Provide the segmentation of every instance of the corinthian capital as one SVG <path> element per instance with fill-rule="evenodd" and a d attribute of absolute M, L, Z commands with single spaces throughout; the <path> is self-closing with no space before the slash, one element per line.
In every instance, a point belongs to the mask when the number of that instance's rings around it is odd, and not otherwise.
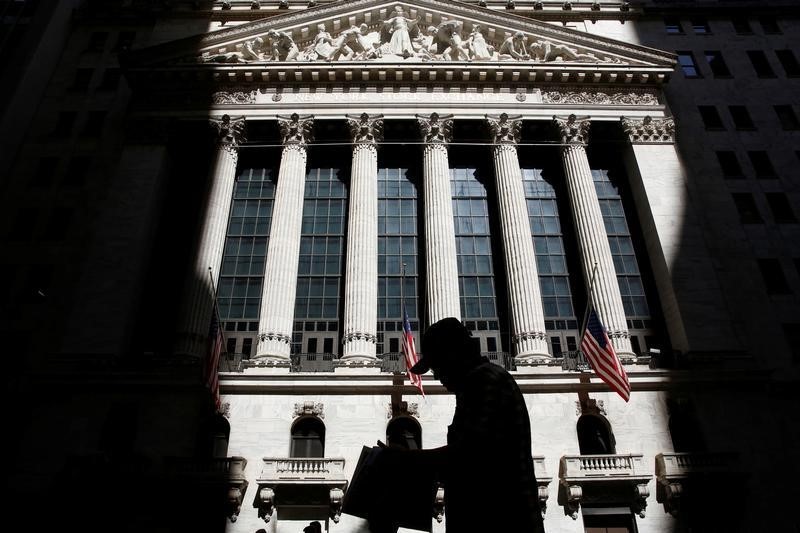
<path fill-rule="evenodd" d="M 572 114 L 567 117 L 562 117 L 554 116 L 553 119 L 555 125 L 558 129 L 561 139 L 562 144 L 588 144 L 590 122 L 589 117 L 580 117 Z"/>
<path fill-rule="evenodd" d="M 246 122 L 243 116 L 232 118 L 225 113 L 221 118 L 210 118 L 209 122 L 216 134 L 216 140 L 219 146 L 228 148 L 238 148 L 239 145 L 246 140 Z"/>
<path fill-rule="evenodd" d="M 621 118 L 622 127 L 632 143 L 675 143 L 675 125 L 673 117 L 668 117 L 661 119 L 653 119 L 649 115 L 640 120 L 632 119 L 624 117 Z"/>
<path fill-rule="evenodd" d="M 486 115 L 487 123 L 490 131 L 491 139 L 494 144 L 517 144 L 520 140 L 520 131 L 522 123 L 521 115 L 510 117 L 505 113 L 498 115 Z"/>
<path fill-rule="evenodd" d="M 383 137 L 383 114 L 369 116 L 366 112 L 359 115 L 347 115 L 347 123 L 353 138 L 353 144 L 369 143 L 372 144 L 382 141 Z"/>
<path fill-rule="evenodd" d="M 444 115 L 440 115 L 437 113 L 433 113 L 429 116 L 421 115 L 416 115 L 421 132 L 425 143 L 429 143 L 448 144 L 452 139 L 452 131 L 453 125 L 452 114 Z"/>
<path fill-rule="evenodd" d="M 313 115 L 307 115 L 301 116 L 295 113 L 289 116 L 284 116 L 278 115 L 277 118 L 280 129 L 282 143 L 285 145 L 305 145 L 312 141 L 313 137 Z"/>

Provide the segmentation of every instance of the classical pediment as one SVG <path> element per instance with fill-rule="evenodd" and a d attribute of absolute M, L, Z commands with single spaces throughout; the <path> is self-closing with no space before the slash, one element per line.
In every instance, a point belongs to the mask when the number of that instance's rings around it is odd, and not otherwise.
<path fill-rule="evenodd" d="M 674 56 L 666 52 L 585 33 L 511 14 L 456 2 L 439 0 L 350 0 L 251 22 L 190 39 L 168 43 L 140 51 L 132 57 L 139 67 L 217 68 L 224 67 L 261 68 L 263 72 L 281 70 L 285 73 L 291 71 L 298 82 L 298 69 L 339 68 L 356 65 L 361 69 L 407 68 L 437 69 L 461 65 L 472 70 L 491 65 L 500 71 L 525 67 L 532 71 L 555 69 L 557 80 L 564 82 L 564 72 L 579 70 L 590 75 L 586 81 L 607 82 L 616 79 L 598 78 L 597 72 L 621 72 L 623 77 L 637 74 L 633 81 L 647 83 L 662 81 L 674 66 Z"/>

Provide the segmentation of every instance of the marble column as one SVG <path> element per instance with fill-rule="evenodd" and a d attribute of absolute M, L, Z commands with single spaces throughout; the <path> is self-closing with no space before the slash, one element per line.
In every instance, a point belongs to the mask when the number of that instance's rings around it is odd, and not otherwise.
<path fill-rule="evenodd" d="M 585 148 L 588 141 L 590 122 L 589 118 L 570 115 L 566 117 L 552 117 L 559 132 L 562 145 L 561 151 L 562 161 L 573 216 L 584 275 L 587 283 L 591 280 L 595 265 L 597 265 L 592 293 L 592 302 L 602 323 L 605 327 L 616 352 L 620 355 L 633 356 L 622 299 L 606 231 Z"/>
<path fill-rule="evenodd" d="M 307 145 L 312 139 L 313 117 L 309 115 L 302 117 L 295 113 L 290 116 L 277 116 L 283 147 L 274 202 L 262 294 L 256 359 L 288 364 L 289 360 L 296 293 L 307 157 Z"/>
<path fill-rule="evenodd" d="M 218 282 L 229 216 L 238 158 L 238 149 L 245 136 L 245 117 L 231 118 L 228 114 L 209 120 L 216 133 L 216 155 L 211 171 L 211 184 L 206 211 L 202 223 L 197 249 L 192 266 L 184 285 L 182 309 L 177 334 L 175 353 L 181 355 L 189 355 L 200 358 L 204 357 L 208 350 L 208 337 L 215 295 L 214 290 Z"/>
<path fill-rule="evenodd" d="M 349 212 L 347 238 L 344 307 L 343 350 L 341 359 L 372 361 L 376 359 L 378 278 L 377 231 L 377 177 L 378 167 L 376 143 L 382 141 L 383 127 L 383 115 L 370 115 L 364 113 L 359 116 L 347 116 L 347 122 L 354 140 L 349 197 Z"/>
<path fill-rule="evenodd" d="M 498 116 L 486 116 L 493 145 L 493 158 L 495 170 L 495 183 L 499 205 L 506 275 L 508 287 L 515 357 L 522 359 L 549 357 L 544 320 L 544 313 L 536 259 L 516 145 L 520 140 L 521 117 L 510 117 L 504 113 Z"/>
<path fill-rule="evenodd" d="M 452 140 L 453 115 L 441 115 L 434 113 L 428 116 L 416 115 L 425 145 L 423 155 L 423 197 L 427 286 L 427 323 L 430 324 L 447 317 L 461 318 L 459 294 L 457 258 L 447 144 Z"/>

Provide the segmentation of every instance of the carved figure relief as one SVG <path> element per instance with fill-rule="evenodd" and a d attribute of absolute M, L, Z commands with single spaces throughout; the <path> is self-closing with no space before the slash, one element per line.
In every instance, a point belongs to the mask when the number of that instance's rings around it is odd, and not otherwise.
<path fill-rule="evenodd" d="M 412 46 L 412 33 L 416 35 L 419 31 L 418 26 L 418 20 L 406 18 L 405 13 L 402 6 L 395 6 L 394 15 L 383 22 L 382 41 L 388 41 L 388 47 L 387 52 L 406 58 L 413 56 L 416 53 Z"/>

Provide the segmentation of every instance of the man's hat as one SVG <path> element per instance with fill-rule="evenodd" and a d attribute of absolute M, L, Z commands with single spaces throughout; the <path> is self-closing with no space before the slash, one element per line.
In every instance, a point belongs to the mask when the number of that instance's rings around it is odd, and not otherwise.
<path fill-rule="evenodd" d="M 309 525 L 304 528 L 303 531 L 305 533 L 322 533 L 322 529 L 321 524 L 319 521 L 312 521 Z"/>
<path fill-rule="evenodd" d="M 415 374 L 425 374 L 436 361 L 441 359 L 443 348 L 458 350 L 469 349 L 472 334 L 456 317 L 449 317 L 440 320 L 428 327 L 422 336 L 422 355 L 420 360 L 408 370 Z"/>

